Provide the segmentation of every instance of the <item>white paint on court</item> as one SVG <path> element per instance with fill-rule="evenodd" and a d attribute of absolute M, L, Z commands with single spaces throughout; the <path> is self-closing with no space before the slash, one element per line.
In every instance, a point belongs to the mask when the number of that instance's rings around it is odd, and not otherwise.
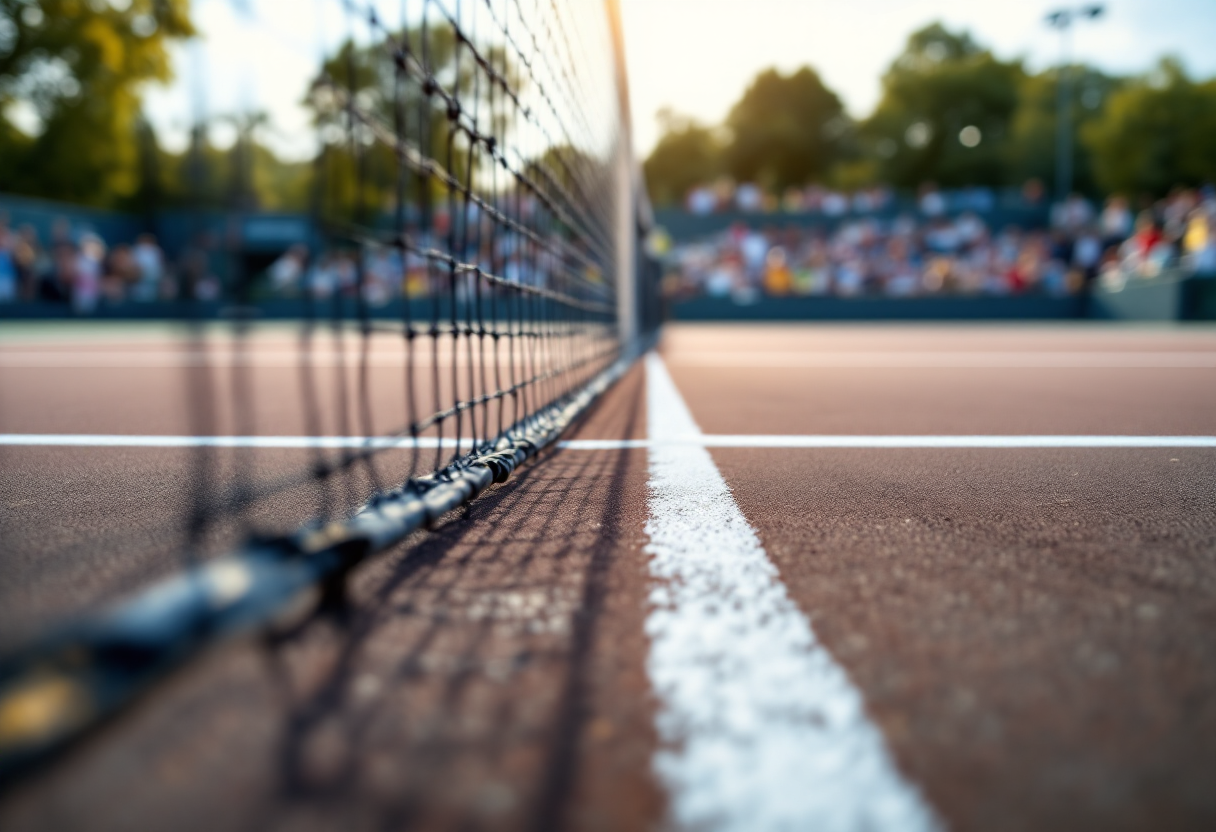
<path fill-rule="evenodd" d="M 150 448 L 194 448 L 198 447 L 225 448 L 291 449 L 415 449 L 456 448 L 458 442 L 453 438 L 422 437 L 296 436 L 212 436 L 166 435 L 72 434 L 0 434 L 0 446 L 94 447 L 107 448 L 129 447 Z M 467 437 L 459 444 L 471 449 L 471 441 Z"/>
<path fill-rule="evenodd" d="M 467 349 L 452 350 L 446 342 L 438 355 L 428 346 L 415 346 L 412 360 L 402 344 L 396 350 L 379 346 L 363 356 L 352 338 L 348 338 L 352 345 L 341 351 L 325 346 L 312 349 L 270 350 L 251 344 L 243 353 L 229 348 L 195 351 L 177 349 L 113 350 L 102 348 L 87 351 L 71 350 L 0 350 L 0 369 L 172 369 L 190 367 L 210 367 L 216 369 L 232 367 L 279 368 L 329 368 L 341 366 L 355 368 L 365 363 L 368 367 L 404 370 L 410 361 L 418 369 L 462 367 L 485 365 L 507 367 L 523 364 L 529 359 L 521 348 L 511 352 L 502 348 L 496 356 L 491 346 L 473 346 L 474 354 L 471 359 Z"/>
<path fill-rule="evenodd" d="M 648 547 L 653 586 L 646 630 L 652 642 L 646 668 L 660 703 L 657 724 L 662 746 L 654 761 L 656 773 L 669 792 L 671 819 L 678 828 L 701 830 L 933 830 L 941 825 L 916 788 L 901 777 L 877 728 L 867 719 L 862 698 L 843 670 L 817 641 L 807 618 L 790 599 L 777 573 L 705 447 L 681 441 L 700 432 L 659 356 L 651 352 L 646 361 L 650 437 Z"/>
<path fill-rule="evenodd" d="M 875 449 L 924 448 L 928 449 L 999 448 L 1216 448 L 1216 436 L 1158 435 L 837 435 L 698 435 L 676 435 L 646 440 L 571 440 L 561 443 L 562 447 L 572 450 L 608 450 L 682 445 L 706 448 Z"/>
<path fill-rule="evenodd" d="M 1216 351 L 847 351 L 810 349 L 803 351 L 692 352 L 669 358 L 673 365 L 689 367 L 737 368 L 967 369 L 1216 369 Z M 228 345 L 198 352 L 175 346 L 137 350 L 100 347 L 87 349 L 0 349 L 0 368 L 25 369 L 122 368 L 174 368 L 192 366 L 246 366 L 275 368 L 354 366 L 364 362 L 376 368 L 404 368 L 407 360 L 404 347 L 392 348 L 380 343 L 364 358 L 353 338 L 349 338 L 346 347 L 336 348 L 327 341 L 305 351 L 250 343 L 244 352 L 235 351 Z M 415 366 L 469 366 L 468 349 L 454 350 L 444 342 L 437 353 L 424 340 L 413 346 Z M 505 367 L 525 361 L 522 350 L 510 355 L 505 349 L 496 356 L 488 345 L 483 357 L 476 346 L 473 359 Z"/>
<path fill-rule="evenodd" d="M 824 349 L 808 351 L 788 351 L 690 352 L 671 358 L 672 365 L 692 367 L 733 368 L 862 368 L 885 369 L 895 368 L 998 369 L 1201 369 L 1216 368 L 1216 351 L 855 351 L 837 351 Z"/>
<path fill-rule="evenodd" d="M 1216 436 L 1056 435 L 706 435 L 698 433 L 628 440 L 612 439 L 584 439 L 560 441 L 559 448 L 577 451 L 644 449 L 660 447 L 830 449 L 880 449 L 923 448 L 928 449 L 999 448 L 1216 448 Z M 302 436 L 215 436 L 91 434 L 0 434 L 0 446 L 191 448 L 196 447 L 286 449 L 414 449 L 457 448 L 455 438 L 420 437 Z M 470 449 L 470 441 L 466 436 L 459 444 Z"/>

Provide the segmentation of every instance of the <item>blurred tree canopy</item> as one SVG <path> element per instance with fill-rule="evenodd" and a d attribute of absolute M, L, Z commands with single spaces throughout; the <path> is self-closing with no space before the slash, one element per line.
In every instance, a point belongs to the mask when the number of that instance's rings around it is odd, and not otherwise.
<path fill-rule="evenodd" d="M 715 131 L 669 109 L 663 109 L 658 115 L 662 137 L 644 164 L 644 173 L 652 199 L 658 204 L 678 204 L 689 190 L 699 184 L 710 182 L 723 173 L 722 142 Z"/>
<path fill-rule="evenodd" d="M 389 36 L 394 43 L 379 42 L 360 47 L 348 40 L 323 64 L 305 99 L 313 114 L 323 146 L 318 185 L 321 206 L 347 218 L 368 210 L 393 209 L 401 171 L 394 146 L 378 138 L 375 124 L 382 128 L 380 136 L 404 133 L 425 138 L 413 151 L 433 160 L 462 183 L 478 175 L 482 149 L 472 153 L 466 132 L 455 128 L 446 103 L 439 93 L 427 97 L 416 83 L 401 83 L 395 63 L 384 57 L 396 51 L 392 43 L 406 45 L 409 58 L 422 63 L 439 88 L 460 98 L 459 117 L 477 121 L 480 129 L 504 137 L 513 112 L 500 94 L 493 106 L 489 86 L 477 83 L 479 71 L 471 48 L 456 39 L 450 27 L 435 27 L 425 30 L 414 28 Z M 524 80 L 501 46 L 479 47 L 483 58 L 509 79 L 514 89 L 522 88 Z M 407 171 L 399 183 L 408 199 L 421 197 L 419 176 Z M 436 179 L 430 180 L 432 198 L 446 199 L 453 194 Z M 357 119 L 352 125 L 348 105 L 352 102 L 373 124 Z"/>
<path fill-rule="evenodd" d="M 936 23 L 910 35 L 903 53 L 895 59 L 883 79 L 883 94 L 875 112 L 862 125 L 862 132 L 880 161 L 879 173 L 882 179 L 898 187 L 914 187 L 928 180 L 947 187 L 1005 184 L 1005 156 L 1024 74 L 1020 61 L 1003 62 L 976 44 L 967 33 L 954 33 Z"/>
<path fill-rule="evenodd" d="M 755 181 L 767 188 L 779 191 L 823 176 L 838 158 L 850 125 L 838 96 L 824 85 L 816 72 L 805 66 L 788 76 L 771 69 L 760 73 L 729 113 L 726 123 L 732 137 L 725 151 L 725 168 L 739 181 Z"/>
<path fill-rule="evenodd" d="M 110 205 L 134 195 L 140 188 L 140 91 L 143 83 L 170 78 L 168 42 L 193 35 L 188 0 L 133 0 L 127 5 L 75 0 L 0 0 L 0 161 L 0 190 L 97 205 Z"/>
<path fill-rule="evenodd" d="M 930 181 L 944 187 L 1020 186 L 1032 178 L 1049 183 L 1055 175 L 1058 119 L 1059 68 L 1028 73 L 1020 60 L 1001 60 L 964 31 L 953 31 L 936 22 L 913 33 L 882 79 L 882 97 L 872 113 L 856 123 L 842 110 L 839 99 L 809 67 L 785 76 L 772 69 L 759 74 L 725 120 L 724 129 L 660 113 L 661 138 L 644 164 L 647 182 L 656 205 L 680 204 L 690 189 L 727 174 L 739 182 L 755 182 L 770 192 L 817 183 L 850 190 L 880 183 L 910 190 Z M 1174 186 L 1216 182 L 1216 80 L 1193 81 L 1177 61 L 1167 59 L 1142 79 L 1119 78 L 1086 66 L 1069 66 L 1075 189 L 1093 196 L 1116 191 L 1134 195 L 1160 195 Z"/>
<path fill-rule="evenodd" d="M 1058 70 L 1048 70 L 1036 75 L 1027 75 L 1021 83 L 1018 107 L 1013 116 L 1011 137 L 1008 146 L 1006 184 L 1015 185 L 1032 178 L 1048 184 L 1055 177 L 1058 118 Z M 1100 118 L 1111 96 L 1123 83 L 1122 79 L 1105 74 L 1091 67 L 1073 66 L 1067 70 L 1071 75 L 1071 115 L 1075 137 L 1083 137 L 1091 124 Z M 1095 193 L 1102 189 L 1094 174 L 1092 154 L 1087 143 L 1078 140 L 1073 143 L 1073 166 L 1074 189 L 1083 193 Z"/>
<path fill-rule="evenodd" d="M 1194 185 L 1216 182 L 1216 79 L 1198 83 L 1189 78 L 1180 62 L 1166 58 L 1151 73 L 1114 91 L 1101 114 L 1085 125 L 1081 138 L 1092 154 L 1094 174 L 1099 185 L 1110 191 L 1129 193 L 1162 193 L 1177 185 Z"/>
<path fill-rule="evenodd" d="M 236 138 L 231 147 L 219 148 L 209 140 L 206 129 L 195 129 L 190 147 L 179 153 L 168 152 L 158 146 L 152 127 L 143 121 L 138 128 L 139 186 L 134 195 L 121 206 L 148 214 L 164 208 L 193 208 L 238 210 L 303 211 L 309 209 L 314 169 L 313 160 L 295 161 L 280 159 L 257 135 L 267 128 L 268 118 L 262 111 L 235 115 L 218 116 L 212 121 L 236 128 Z"/>

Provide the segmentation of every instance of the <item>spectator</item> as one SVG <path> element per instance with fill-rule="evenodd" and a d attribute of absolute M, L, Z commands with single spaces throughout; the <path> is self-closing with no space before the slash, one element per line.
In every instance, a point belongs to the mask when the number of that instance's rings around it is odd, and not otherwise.
<path fill-rule="evenodd" d="M 132 299 L 141 302 L 151 302 L 162 296 L 162 282 L 164 275 L 164 257 L 155 236 L 149 233 L 140 234 L 132 251 L 132 256 L 137 275 L 136 281 L 131 292 Z"/>
<path fill-rule="evenodd" d="M 131 247 L 120 243 L 106 251 L 101 261 L 101 296 L 108 303 L 121 303 L 127 297 L 127 286 L 135 281 L 135 265 L 131 258 Z"/>
<path fill-rule="evenodd" d="M 830 217 L 838 217 L 844 215 L 848 209 L 848 200 L 843 194 L 832 191 L 828 191 L 823 196 L 821 204 L 823 213 Z"/>
<path fill-rule="evenodd" d="M 1093 210 L 1088 201 L 1078 193 L 1072 193 L 1064 202 L 1052 207 L 1052 226 L 1069 234 L 1075 234 L 1090 224 L 1093 218 Z"/>
<path fill-rule="evenodd" d="M 1141 212 L 1136 222 L 1136 231 L 1124 244 L 1127 255 L 1141 263 L 1147 262 L 1154 251 L 1164 240 L 1164 236 L 1160 227 L 1150 211 L 1146 210 Z"/>
<path fill-rule="evenodd" d="M 1090 226 L 1083 231 L 1073 243 L 1071 257 L 1071 264 L 1077 276 L 1077 287 L 1081 293 L 1088 297 L 1091 284 L 1097 278 L 1103 247 L 1100 233 L 1096 227 Z"/>
<path fill-rule="evenodd" d="M 918 205 L 921 213 L 927 217 L 936 218 L 945 214 L 947 207 L 945 199 L 935 184 L 930 182 L 923 185 L 920 190 Z"/>
<path fill-rule="evenodd" d="M 1195 246 L 1189 253 L 1191 260 L 1190 264 L 1193 271 L 1197 276 L 1208 278 L 1216 278 L 1216 220 L 1209 218 L 1206 221 L 1206 229 L 1201 241 L 1196 241 Z"/>
<path fill-rule="evenodd" d="M 738 187 L 735 194 L 736 204 L 739 210 L 746 212 L 755 212 L 761 210 L 763 206 L 763 194 L 759 188 L 754 184 L 746 183 Z"/>
<path fill-rule="evenodd" d="M 97 235 L 89 233 L 82 236 L 79 248 L 70 252 L 65 261 L 71 270 L 71 298 L 74 311 L 80 314 L 89 314 L 96 309 L 102 293 L 103 261 L 106 249 L 103 241 Z"/>
<path fill-rule="evenodd" d="M 20 287 L 20 281 L 15 253 L 16 245 L 16 236 L 10 231 L 6 217 L 0 217 L 0 303 L 11 303 L 18 299 Z"/>
<path fill-rule="evenodd" d="M 703 215 L 710 214 L 716 209 L 718 200 L 716 195 L 713 190 L 707 187 L 700 187 L 692 190 L 689 194 L 687 200 L 687 206 L 689 211 L 694 214 Z"/>
<path fill-rule="evenodd" d="M 1022 201 L 1028 205 L 1036 205 L 1043 201 L 1045 193 L 1045 189 L 1041 181 L 1036 178 L 1031 178 L 1026 181 L 1021 190 Z"/>
<path fill-rule="evenodd" d="M 269 273 L 272 289 L 276 294 L 287 295 L 294 295 L 299 289 L 300 282 L 303 275 L 307 258 L 307 247 L 300 243 L 291 247 L 270 266 Z"/>
<path fill-rule="evenodd" d="M 1133 229 L 1132 215 L 1126 198 L 1116 195 L 1108 199 L 1099 221 L 1104 247 L 1119 244 L 1130 235 Z"/>
<path fill-rule="evenodd" d="M 739 245 L 746 277 L 749 283 L 754 284 L 759 282 L 769 248 L 768 239 L 762 233 L 754 231 L 745 231 Z"/>
<path fill-rule="evenodd" d="M 777 246 L 770 249 L 766 257 L 764 280 L 764 288 L 767 295 L 774 296 L 781 296 L 789 294 L 792 288 L 792 279 L 786 256 L 785 250 Z"/>
<path fill-rule="evenodd" d="M 33 226 L 27 224 L 21 228 L 16 238 L 14 248 L 14 259 L 19 281 L 21 299 L 28 301 L 36 300 L 38 296 L 38 283 L 41 277 L 50 267 L 49 257 L 39 244 L 37 233 Z"/>

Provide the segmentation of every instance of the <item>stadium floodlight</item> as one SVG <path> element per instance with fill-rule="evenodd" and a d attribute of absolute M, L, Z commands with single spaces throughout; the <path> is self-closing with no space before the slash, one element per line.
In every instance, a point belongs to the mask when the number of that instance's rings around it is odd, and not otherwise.
<path fill-rule="evenodd" d="M 1083 6 L 1060 8 L 1045 15 L 1047 25 L 1060 31 L 1061 37 L 1061 56 L 1057 82 L 1058 90 L 1057 146 L 1056 184 L 1057 198 L 1062 203 L 1072 190 L 1073 163 L 1071 107 L 1070 41 L 1069 36 L 1073 22 L 1080 19 L 1094 20 L 1104 15 L 1105 7 L 1101 4 L 1088 4 Z"/>

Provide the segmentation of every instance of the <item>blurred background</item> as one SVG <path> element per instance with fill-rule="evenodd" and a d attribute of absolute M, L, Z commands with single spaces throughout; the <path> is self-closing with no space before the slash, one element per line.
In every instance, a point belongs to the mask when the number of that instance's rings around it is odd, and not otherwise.
<path fill-rule="evenodd" d="M 649 252 L 662 263 L 664 292 L 674 317 L 1216 317 L 1216 297 L 1204 279 L 1216 273 L 1216 8 L 1203 0 L 1114 0 L 1098 3 L 861 0 L 845 4 L 783 0 L 620 0 L 633 113 L 633 143 L 656 215 Z M 315 256 L 315 221 L 320 157 L 336 105 L 315 94 L 317 81 L 348 43 L 361 44 L 341 4 L 262 0 L 0 0 L 0 316 L 156 316 L 174 302 L 220 303 L 238 277 L 246 298 L 261 302 L 355 291 L 352 262 Z M 372 304 L 429 291 L 387 254 L 369 267 Z M 372 172 L 370 207 L 391 210 L 392 184 L 378 189 Z M 354 177 L 330 154 L 330 181 Z M 408 21 L 409 12 L 392 2 L 386 15 Z"/>

